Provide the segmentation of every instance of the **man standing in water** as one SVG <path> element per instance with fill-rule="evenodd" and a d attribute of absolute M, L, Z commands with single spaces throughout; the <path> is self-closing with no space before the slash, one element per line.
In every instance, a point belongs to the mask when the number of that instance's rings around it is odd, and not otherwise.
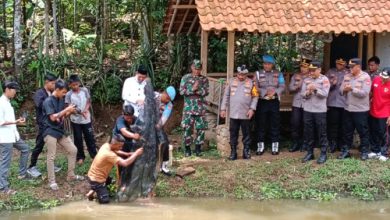
<path fill-rule="evenodd" d="M 191 73 L 187 74 L 182 77 L 180 84 L 180 94 L 184 97 L 184 101 L 183 116 L 181 124 L 184 129 L 184 135 L 183 140 L 185 148 L 185 156 L 187 157 L 191 156 L 192 134 L 193 127 L 195 127 L 196 133 L 195 148 L 195 152 L 196 156 L 201 156 L 201 148 L 204 143 L 205 131 L 208 127 L 208 125 L 205 117 L 206 111 L 206 102 L 205 98 L 208 94 L 209 84 L 207 77 L 201 75 L 202 68 L 202 64 L 200 60 L 196 59 L 192 62 L 191 69 Z"/>

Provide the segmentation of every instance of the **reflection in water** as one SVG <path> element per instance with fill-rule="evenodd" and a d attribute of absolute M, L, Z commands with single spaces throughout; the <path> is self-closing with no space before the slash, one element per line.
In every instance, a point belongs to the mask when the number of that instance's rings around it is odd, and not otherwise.
<path fill-rule="evenodd" d="M 366 202 L 351 200 L 342 200 L 330 202 L 304 201 L 235 201 L 223 199 L 155 199 L 153 200 L 141 200 L 128 204 L 123 204 L 113 203 L 109 205 L 100 205 L 94 202 L 83 201 L 71 203 L 46 211 L 32 211 L 25 213 L 2 213 L 0 219 L 23 220 L 68 220 L 72 219 L 87 220 L 126 220 L 130 219 L 143 220 L 208 220 L 224 220 L 243 219 L 247 220 L 254 219 L 258 220 L 265 219 L 292 220 L 296 219 L 303 220 L 328 220 L 332 219 L 349 220 L 369 219 L 373 220 L 390 219 L 390 201 L 370 202 Z"/>

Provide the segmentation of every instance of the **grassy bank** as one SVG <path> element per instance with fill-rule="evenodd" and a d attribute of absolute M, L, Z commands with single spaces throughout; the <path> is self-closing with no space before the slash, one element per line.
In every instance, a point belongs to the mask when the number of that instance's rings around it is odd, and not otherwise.
<path fill-rule="evenodd" d="M 337 160 L 333 154 L 325 165 L 320 166 L 315 163 L 302 164 L 300 160 L 304 153 L 291 153 L 284 151 L 278 156 L 272 156 L 268 153 L 262 156 L 253 156 L 251 160 L 245 160 L 229 161 L 221 157 L 216 149 L 215 143 L 212 143 L 201 159 L 196 157 L 185 158 L 181 152 L 175 152 L 174 170 L 180 166 L 190 166 L 196 169 L 196 173 L 182 179 L 178 177 L 167 177 L 160 174 L 155 191 L 158 197 L 222 197 L 234 199 L 253 199 L 257 200 L 272 199 L 312 199 L 324 201 L 332 200 L 342 197 L 350 197 L 369 201 L 390 198 L 390 162 L 370 161 L 361 161 L 357 159 Z M 10 196 L 0 195 L 0 210 L 21 210 L 33 208 L 46 209 L 62 204 L 66 202 L 85 199 L 84 194 L 89 190 L 88 182 L 66 183 L 66 158 L 63 153 L 59 152 L 55 163 L 63 168 L 57 175 L 57 181 L 60 187 L 59 191 L 53 192 L 47 186 L 45 162 L 45 154 L 41 155 L 39 162 L 39 169 L 45 174 L 42 178 L 31 180 L 20 180 L 16 179 L 18 168 L 18 156 L 14 156 L 11 169 L 10 182 L 12 188 L 18 191 L 17 195 Z M 83 175 L 87 173 L 91 161 L 88 158 L 82 166 L 76 166 L 76 173 Z M 354 152 L 354 158 L 358 158 L 358 153 Z"/>

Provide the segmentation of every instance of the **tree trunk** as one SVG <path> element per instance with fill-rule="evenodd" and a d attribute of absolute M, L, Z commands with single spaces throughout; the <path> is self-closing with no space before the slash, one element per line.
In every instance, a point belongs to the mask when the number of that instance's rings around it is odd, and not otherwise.
<path fill-rule="evenodd" d="M 76 13 L 77 9 L 77 0 L 74 0 L 73 3 L 73 32 L 76 33 L 76 21 L 77 17 Z"/>
<path fill-rule="evenodd" d="M 53 0 L 53 16 L 53 25 L 54 29 L 53 34 L 53 54 L 55 58 L 57 55 L 57 49 L 58 31 L 57 14 L 57 0 Z"/>
<path fill-rule="evenodd" d="M 14 50 L 15 70 L 15 74 L 17 77 L 21 73 L 22 59 L 22 34 L 21 30 L 22 10 L 22 0 L 15 0 L 14 3 Z"/>
<path fill-rule="evenodd" d="M 47 55 L 49 55 L 49 32 L 50 28 L 49 19 L 50 14 L 49 13 L 49 5 L 50 0 L 46 0 L 45 3 L 45 28 L 44 47 L 44 53 Z"/>
<path fill-rule="evenodd" d="M 3 11 L 3 28 L 5 32 L 7 27 L 7 23 L 6 20 L 7 22 L 6 9 L 6 0 L 4 0 L 2 1 L 3 5 L 2 3 Z M 4 45 L 4 59 L 7 60 L 8 58 L 8 54 L 7 56 L 8 50 L 7 46 L 8 42 L 5 42 Z"/>

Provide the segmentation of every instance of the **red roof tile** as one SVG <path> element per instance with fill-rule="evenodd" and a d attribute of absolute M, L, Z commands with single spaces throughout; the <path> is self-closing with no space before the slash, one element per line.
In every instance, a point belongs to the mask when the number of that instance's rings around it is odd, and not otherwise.
<path fill-rule="evenodd" d="M 388 31 L 390 28 L 390 0 L 196 0 L 197 9 L 201 26 L 205 30 L 231 30 L 254 32 L 286 33 L 309 32 L 318 33 L 323 32 L 327 33 L 332 32 L 336 33 L 369 32 L 375 31 L 380 32 Z"/>

